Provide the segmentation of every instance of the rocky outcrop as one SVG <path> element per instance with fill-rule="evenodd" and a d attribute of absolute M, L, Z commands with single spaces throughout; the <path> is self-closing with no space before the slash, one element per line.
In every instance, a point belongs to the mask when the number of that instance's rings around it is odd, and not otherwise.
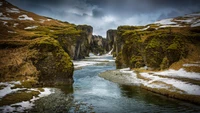
<path fill-rule="evenodd" d="M 92 37 L 92 41 L 90 45 L 90 48 L 91 52 L 97 55 L 97 54 L 100 55 L 107 53 L 109 51 L 108 46 L 108 40 L 102 37 L 103 36 L 98 36 L 94 35 Z"/>
<path fill-rule="evenodd" d="M 59 41 L 66 52 L 70 55 L 71 59 L 77 60 L 78 59 L 82 59 L 89 55 L 90 49 L 90 44 L 92 41 L 92 34 L 93 28 L 90 26 L 85 25 L 81 25 L 75 26 L 75 25 L 71 27 L 70 30 L 66 30 L 64 34 L 61 33 L 56 36 L 58 36 L 57 40 Z"/>
<path fill-rule="evenodd" d="M 123 45 L 121 40 L 120 37 L 119 35 L 118 37 L 118 31 L 120 30 L 115 30 L 111 29 L 107 31 L 107 36 L 106 37 L 108 41 L 108 49 L 111 50 L 113 49 L 112 54 L 115 58 L 119 53 L 121 50 Z"/>
<path fill-rule="evenodd" d="M 5 18 L 0 18 L 0 28 L 1 32 L 0 43 L 0 60 L 0 81 L 10 81 L 15 80 L 26 81 L 30 81 L 33 86 L 36 85 L 52 86 L 53 85 L 72 85 L 73 81 L 73 74 L 74 68 L 71 59 L 79 59 L 89 55 L 90 44 L 92 41 L 92 26 L 83 25 L 77 26 L 73 24 L 68 23 L 37 15 L 33 13 L 22 10 L 14 6 L 6 1 L 2 1 L 0 9 L 1 16 Z M 10 10 L 14 9 L 18 13 L 14 13 L 11 11 L 7 11 L 6 9 Z M 24 16 L 26 14 L 27 18 L 18 18 Z"/>
<path fill-rule="evenodd" d="M 198 42 L 197 36 L 198 38 L 198 32 L 193 32 L 193 29 L 198 29 L 196 28 L 164 28 L 156 30 L 154 29 L 153 31 L 148 29 L 144 30 L 145 26 L 119 26 L 117 32 L 117 36 L 118 40 L 120 40 L 123 46 L 116 59 L 116 64 L 117 68 L 129 67 L 132 68 L 138 68 L 146 66 L 149 68 L 147 69 L 156 70 L 160 70 L 169 68 L 172 64 L 188 57 L 188 53 L 192 53 L 193 49 L 187 47 L 197 47 L 196 42 Z M 179 29 L 179 31 L 176 30 Z M 193 42 L 190 41 L 193 40 Z"/>

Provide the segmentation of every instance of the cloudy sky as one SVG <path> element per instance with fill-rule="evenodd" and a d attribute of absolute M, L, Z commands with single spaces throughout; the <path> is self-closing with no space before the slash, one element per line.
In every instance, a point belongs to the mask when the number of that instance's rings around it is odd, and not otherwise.
<path fill-rule="evenodd" d="M 42 15 L 50 17 L 64 21 L 66 21 L 77 24 L 87 24 L 93 26 L 93 34 L 98 35 L 106 36 L 106 31 L 109 29 L 116 29 L 120 25 L 144 25 L 161 19 L 174 17 L 194 12 L 200 12 L 200 0 L 6 0 L 23 9 Z"/>

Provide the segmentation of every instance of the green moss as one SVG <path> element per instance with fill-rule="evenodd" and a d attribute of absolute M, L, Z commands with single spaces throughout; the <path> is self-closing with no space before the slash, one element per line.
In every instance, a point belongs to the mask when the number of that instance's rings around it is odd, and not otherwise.
<path fill-rule="evenodd" d="M 41 93 L 37 91 L 27 91 L 29 92 L 23 91 L 17 91 L 19 92 L 9 94 L 4 97 L 0 100 L 0 106 L 8 105 L 13 104 L 24 101 L 28 101 L 32 99 L 34 95 L 36 97 Z"/>
<path fill-rule="evenodd" d="M 163 70 L 168 68 L 169 66 L 169 61 L 167 57 L 164 57 L 160 65 L 160 69 Z"/>
<path fill-rule="evenodd" d="M 148 46 L 147 44 L 146 49 L 151 48 L 156 48 L 160 46 L 160 43 L 158 39 L 157 38 L 153 38 L 150 42 L 149 44 L 148 42 Z"/>
<path fill-rule="evenodd" d="M 122 56 L 122 52 L 119 52 L 116 59 L 115 64 L 116 62 L 116 68 L 118 69 L 122 68 L 125 63 L 124 62 Z"/>
<path fill-rule="evenodd" d="M 28 80 L 26 81 L 22 81 L 21 84 L 17 84 L 13 87 L 10 89 L 23 88 L 30 88 L 35 87 L 38 82 L 35 80 Z"/>
<path fill-rule="evenodd" d="M 134 56 L 134 54 L 131 58 L 130 63 L 130 67 L 133 68 L 139 68 L 143 66 L 144 66 L 144 64 L 142 56 Z"/>

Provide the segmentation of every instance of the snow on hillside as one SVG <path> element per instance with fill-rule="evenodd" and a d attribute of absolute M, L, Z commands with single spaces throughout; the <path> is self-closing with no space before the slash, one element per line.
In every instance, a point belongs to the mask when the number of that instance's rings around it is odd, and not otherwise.
<path fill-rule="evenodd" d="M 15 8 L 10 8 L 12 9 L 6 8 L 6 11 L 10 13 L 20 13 L 19 9 Z"/>
<path fill-rule="evenodd" d="M 34 29 L 38 27 L 39 26 L 31 26 L 24 28 L 25 29 Z"/>
<path fill-rule="evenodd" d="M 21 15 L 17 18 L 20 20 L 29 20 L 33 21 L 35 20 L 31 17 L 26 16 L 28 15 Z"/>
<path fill-rule="evenodd" d="M 174 24 L 178 24 L 176 22 L 172 22 L 173 19 L 171 17 L 170 19 L 166 19 L 155 22 L 154 23 L 156 24 L 167 25 Z"/>
<path fill-rule="evenodd" d="M 180 17 L 174 18 L 165 19 L 154 22 L 154 24 L 157 24 L 161 26 L 158 28 L 172 27 L 184 27 L 188 25 L 192 27 L 195 27 L 200 26 L 200 13 L 193 13 L 195 14 L 191 14 Z"/>

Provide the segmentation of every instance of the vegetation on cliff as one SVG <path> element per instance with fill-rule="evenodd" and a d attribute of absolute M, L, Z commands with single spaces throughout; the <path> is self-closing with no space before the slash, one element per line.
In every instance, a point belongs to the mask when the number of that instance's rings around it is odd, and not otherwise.
<path fill-rule="evenodd" d="M 0 52 L 2 53 L 0 56 L 0 81 L 5 81 L 18 80 L 23 81 L 23 80 L 31 82 L 31 86 L 40 85 L 56 85 L 73 84 L 73 77 L 72 77 L 74 69 L 71 59 L 79 59 L 89 55 L 89 38 L 92 37 L 92 27 L 86 25 L 76 26 L 76 25 L 46 17 L 40 16 L 33 13 L 22 10 L 14 6 L 6 1 L 3 1 L 0 10 L 1 14 L 0 23 L 1 36 L 0 41 Z M 5 10 L 7 9 L 13 10 L 11 9 L 17 10 L 14 12 Z"/>

